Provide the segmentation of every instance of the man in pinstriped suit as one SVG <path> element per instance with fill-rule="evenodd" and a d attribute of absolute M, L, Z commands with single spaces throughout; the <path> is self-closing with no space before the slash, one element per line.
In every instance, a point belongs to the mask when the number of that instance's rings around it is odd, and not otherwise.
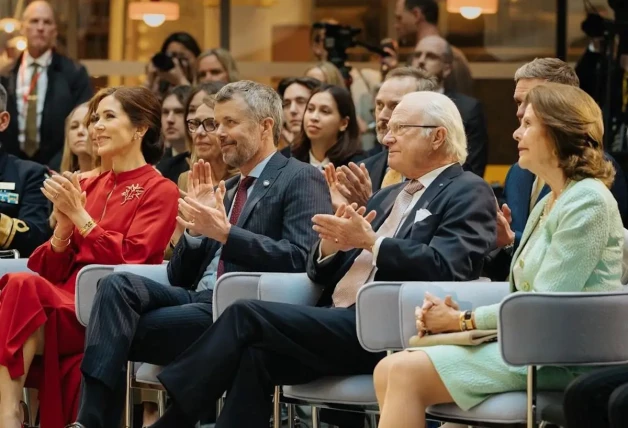
<path fill-rule="evenodd" d="M 224 273 L 241 271 L 305 272 L 308 251 L 317 238 L 311 226 L 311 218 L 318 213 L 332 213 L 330 196 L 322 173 L 309 165 L 276 153 L 282 122 L 282 103 L 275 91 L 264 85 L 248 81 L 240 81 L 226 86 L 216 95 L 215 124 L 224 158 L 229 165 L 240 168 L 241 175 L 220 184 L 214 192 L 207 165 L 197 164 L 193 167 L 192 188 L 180 205 L 180 223 L 188 229 L 177 245 L 168 266 L 169 287 L 133 274 L 114 274 L 101 280 L 87 332 L 85 354 L 81 368 L 84 378 L 78 421 L 71 426 L 93 428 L 106 427 L 105 416 L 115 408 L 114 390 L 121 384 L 123 369 L 128 360 L 166 365 L 190 345 L 212 324 L 212 291 L 217 277 Z"/>

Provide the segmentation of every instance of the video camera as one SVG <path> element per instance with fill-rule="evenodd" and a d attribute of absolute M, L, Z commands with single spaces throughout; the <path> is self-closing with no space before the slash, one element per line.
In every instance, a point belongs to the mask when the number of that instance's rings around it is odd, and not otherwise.
<path fill-rule="evenodd" d="M 348 54 L 347 49 L 357 46 L 360 46 L 383 57 L 389 55 L 382 47 L 376 46 L 357 40 L 357 36 L 361 33 L 361 29 L 345 25 L 333 24 L 322 22 L 315 22 L 312 27 L 315 30 L 324 30 L 324 36 L 323 45 L 328 55 L 327 59 L 339 69 L 346 80 L 350 79 L 350 73 L 351 67 L 347 65 Z"/>

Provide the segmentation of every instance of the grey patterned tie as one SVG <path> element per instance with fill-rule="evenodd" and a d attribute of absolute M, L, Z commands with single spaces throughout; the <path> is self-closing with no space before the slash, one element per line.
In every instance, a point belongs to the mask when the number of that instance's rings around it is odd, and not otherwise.
<path fill-rule="evenodd" d="M 349 307 L 355 303 L 358 290 L 367 282 L 374 268 L 373 263 L 373 254 L 369 251 L 363 250 L 354 261 L 352 266 L 338 283 L 331 298 L 335 307 Z M 417 180 L 411 180 L 399 194 L 396 199 L 390 214 L 375 234 L 379 237 L 393 237 L 400 224 L 404 213 L 409 206 L 415 193 L 423 189 L 424 186 Z"/>

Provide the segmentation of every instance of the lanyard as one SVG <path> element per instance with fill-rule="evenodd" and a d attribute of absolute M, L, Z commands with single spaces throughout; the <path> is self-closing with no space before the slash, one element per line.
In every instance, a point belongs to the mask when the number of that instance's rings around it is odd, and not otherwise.
<path fill-rule="evenodd" d="M 36 101 L 36 99 L 32 99 L 31 95 L 36 88 L 42 70 L 46 68 L 49 64 L 50 60 L 45 62 L 49 63 L 47 64 L 39 64 L 39 68 L 31 77 L 28 93 L 24 93 L 22 97 L 23 102 L 23 106 L 24 112 L 26 112 L 29 100 Z M 21 80 L 21 85 L 23 86 L 26 78 L 26 74 L 27 64 L 26 56 L 24 54 L 22 61 L 22 65 L 20 68 Z"/>

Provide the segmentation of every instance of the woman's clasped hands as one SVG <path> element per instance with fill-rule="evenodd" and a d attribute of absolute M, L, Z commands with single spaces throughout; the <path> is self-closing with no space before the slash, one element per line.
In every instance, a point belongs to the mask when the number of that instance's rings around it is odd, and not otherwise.
<path fill-rule="evenodd" d="M 416 326 L 420 337 L 430 334 L 446 333 L 460 331 L 460 312 L 458 304 L 454 301 L 450 295 L 446 296 L 444 300 L 426 292 L 423 305 L 415 309 Z"/>

